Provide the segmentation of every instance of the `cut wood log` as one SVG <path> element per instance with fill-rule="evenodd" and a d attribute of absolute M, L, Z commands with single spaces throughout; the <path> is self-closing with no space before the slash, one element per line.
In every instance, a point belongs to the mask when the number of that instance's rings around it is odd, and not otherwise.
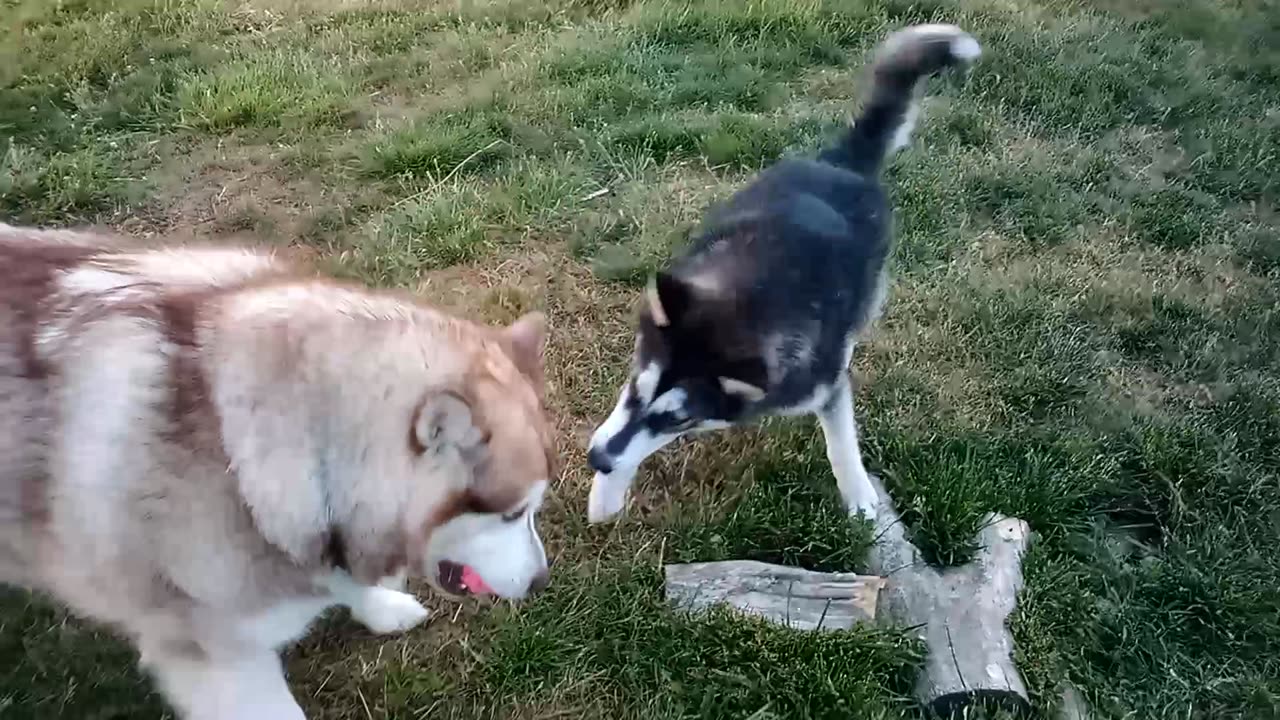
<path fill-rule="evenodd" d="M 806 630 L 849 630 L 855 623 L 874 620 L 878 595 L 884 582 L 882 578 L 848 573 L 823 573 L 753 561 L 724 561 L 687 564 L 672 564 L 665 567 L 667 600 L 679 608 L 692 611 L 703 610 L 723 604 L 792 628 Z"/>
<path fill-rule="evenodd" d="M 1000 705 L 1019 713 L 1030 712 L 1027 690 L 1013 660 L 1013 640 L 1006 624 L 1022 585 L 1021 560 L 1030 538 L 1029 528 L 1023 521 L 994 514 L 988 516 L 978 535 L 979 550 L 972 561 L 962 566 L 938 569 L 925 563 L 918 549 L 906 539 L 905 529 L 878 480 L 874 481 L 883 500 L 876 519 L 877 542 L 869 554 L 870 569 L 888 580 L 880 596 L 882 616 L 899 625 L 913 628 L 928 649 L 925 664 L 917 679 L 916 695 L 929 709 L 945 717 L 955 716 L 965 707 L 979 703 Z"/>
<path fill-rule="evenodd" d="M 666 565 L 666 591 L 669 602 L 690 611 L 723 604 L 794 629 L 841 630 L 879 618 L 917 633 L 928 653 L 914 689 L 918 700 L 930 711 L 944 717 L 955 717 L 974 704 L 997 705 L 1021 714 L 1031 711 L 1026 687 L 1013 661 L 1013 641 L 1006 624 L 1022 585 L 1021 560 L 1030 538 L 1029 527 L 1021 520 L 990 514 L 978 535 L 979 550 L 973 560 L 964 566 L 939 569 L 926 564 L 918 549 L 907 539 L 904 526 L 878 479 L 872 479 L 883 501 L 875 522 L 877 541 L 868 558 L 873 575 L 817 572 L 750 561 L 735 561 Z"/>

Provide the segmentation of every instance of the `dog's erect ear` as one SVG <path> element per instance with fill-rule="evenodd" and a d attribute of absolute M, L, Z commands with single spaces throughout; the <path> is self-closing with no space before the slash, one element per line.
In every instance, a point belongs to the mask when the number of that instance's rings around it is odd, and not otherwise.
<path fill-rule="evenodd" d="M 683 280 L 664 272 L 659 272 L 652 279 L 647 289 L 647 299 L 650 313 L 655 324 L 659 327 L 667 327 L 679 321 L 689 310 L 694 300 L 693 288 Z"/>
<path fill-rule="evenodd" d="M 746 401 L 755 402 L 765 397 L 768 380 L 768 373 L 766 363 L 760 358 L 748 358 L 730 363 L 727 367 L 723 369 L 718 379 L 721 388 L 725 393 L 736 396 Z"/>
<path fill-rule="evenodd" d="M 471 456 L 488 444 L 488 432 L 481 425 L 467 401 L 459 394 L 449 391 L 439 391 L 428 394 L 420 406 L 413 422 L 410 437 L 411 450 L 420 455 L 435 451 L 447 446 L 454 446 L 465 456 Z"/>
<path fill-rule="evenodd" d="M 539 312 L 531 312 L 522 316 L 503 331 L 503 336 L 511 359 L 519 371 L 541 384 L 544 373 L 544 349 L 547 333 L 547 323 L 545 315 Z"/>

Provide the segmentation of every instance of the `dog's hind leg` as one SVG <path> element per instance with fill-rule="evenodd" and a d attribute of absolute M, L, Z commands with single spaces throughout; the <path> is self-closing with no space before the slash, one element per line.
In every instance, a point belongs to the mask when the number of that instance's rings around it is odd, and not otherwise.
<path fill-rule="evenodd" d="M 857 429 L 853 411 L 853 397 L 850 383 L 843 377 L 831 394 L 826 404 L 817 413 L 824 434 L 828 458 L 837 481 L 839 491 L 846 508 L 851 514 L 860 512 L 869 520 L 874 520 L 879 500 L 877 493 L 868 476 L 863 463 L 858 442 Z"/>

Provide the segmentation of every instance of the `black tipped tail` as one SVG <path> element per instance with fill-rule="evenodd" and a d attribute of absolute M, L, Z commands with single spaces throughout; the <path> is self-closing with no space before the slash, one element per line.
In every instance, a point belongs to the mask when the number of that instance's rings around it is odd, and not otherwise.
<path fill-rule="evenodd" d="M 889 154 L 907 145 L 918 114 L 917 89 L 926 78 L 950 67 L 965 65 L 980 56 L 981 48 L 976 39 L 956 26 L 930 24 L 907 27 L 892 34 L 880 45 L 872 69 L 872 85 L 861 114 L 839 143 L 821 154 L 822 159 L 866 174 L 876 174 Z"/>

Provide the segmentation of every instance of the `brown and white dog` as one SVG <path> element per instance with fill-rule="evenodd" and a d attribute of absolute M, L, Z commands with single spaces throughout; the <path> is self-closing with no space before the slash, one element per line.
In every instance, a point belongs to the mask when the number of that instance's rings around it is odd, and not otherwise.
<path fill-rule="evenodd" d="M 421 576 L 445 594 L 489 593 L 516 600 L 547 585 L 548 564 L 534 518 L 555 468 L 551 431 L 541 400 L 545 321 L 533 313 L 500 330 L 455 319 L 404 296 L 347 286 L 300 274 L 265 254 L 231 249 L 130 250 L 96 235 L 0 226 L 0 516 L 0 581 L 44 591 L 79 613 L 114 626 L 135 642 L 144 664 L 182 717 L 203 720 L 298 720 L 304 715 L 288 690 L 277 653 L 327 607 L 345 604 L 355 618 L 379 634 L 407 630 L 429 614 L 413 596 L 394 588 L 407 575 Z"/>

